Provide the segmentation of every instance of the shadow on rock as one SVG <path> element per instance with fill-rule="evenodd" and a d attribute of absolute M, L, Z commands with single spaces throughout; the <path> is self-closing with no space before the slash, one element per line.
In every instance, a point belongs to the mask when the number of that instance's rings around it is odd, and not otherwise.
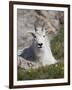
<path fill-rule="evenodd" d="M 19 56 L 27 60 L 32 61 L 36 61 L 35 53 L 34 52 L 31 47 L 24 49 L 23 51 Z"/>

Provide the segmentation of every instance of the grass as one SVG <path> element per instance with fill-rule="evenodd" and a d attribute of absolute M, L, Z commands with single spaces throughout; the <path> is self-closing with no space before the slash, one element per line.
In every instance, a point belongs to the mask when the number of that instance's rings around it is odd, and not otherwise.
<path fill-rule="evenodd" d="M 63 78 L 64 76 L 64 64 L 62 63 L 58 64 L 50 65 L 46 65 L 44 68 L 43 66 L 38 68 L 39 69 L 34 69 L 30 68 L 29 70 L 23 69 L 25 68 L 20 68 L 19 66 L 17 74 L 18 75 L 17 78 L 19 80 L 31 80 L 44 79 L 48 79 Z M 63 27 L 61 27 L 61 29 L 57 36 L 51 41 L 51 47 L 54 57 L 58 60 L 59 60 L 63 61 L 64 59 L 64 34 Z"/>
<path fill-rule="evenodd" d="M 31 80 L 44 79 L 49 79 L 62 78 L 64 77 L 64 68 L 63 64 L 55 64 L 53 65 L 42 67 L 37 68 L 39 69 L 32 69 L 32 68 L 28 70 L 26 70 L 23 68 L 18 68 L 18 80 Z"/>

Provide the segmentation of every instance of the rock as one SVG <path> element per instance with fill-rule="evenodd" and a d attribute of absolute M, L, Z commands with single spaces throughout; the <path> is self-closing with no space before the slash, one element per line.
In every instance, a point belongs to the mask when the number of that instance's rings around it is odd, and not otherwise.
<path fill-rule="evenodd" d="M 23 58 L 19 56 L 18 55 L 17 63 L 17 67 L 20 67 L 25 69 L 36 68 L 40 67 L 41 65 L 39 63 L 31 61 L 26 60 Z"/>

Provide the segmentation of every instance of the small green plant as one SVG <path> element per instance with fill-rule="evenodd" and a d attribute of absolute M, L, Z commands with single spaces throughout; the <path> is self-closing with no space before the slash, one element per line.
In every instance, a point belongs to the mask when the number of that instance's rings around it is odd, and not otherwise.
<path fill-rule="evenodd" d="M 55 64 L 53 65 L 46 65 L 44 68 L 43 66 L 36 69 L 32 69 L 26 70 L 23 68 L 18 68 L 18 80 L 31 80 L 44 79 L 49 79 L 62 78 L 64 77 L 64 68 L 63 64 Z"/>

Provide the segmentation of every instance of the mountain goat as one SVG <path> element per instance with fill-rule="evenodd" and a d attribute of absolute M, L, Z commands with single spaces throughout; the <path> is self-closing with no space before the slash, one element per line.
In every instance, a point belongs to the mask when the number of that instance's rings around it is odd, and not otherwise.
<path fill-rule="evenodd" d="M 22 56 L 24 59 L 34 61 L 39 63 L 44 66 L 44 65 L 48 64 L 47 65 L 58 63 L 57 62 L 53 56 L 51 51 L 50 42 L 48 35 L 46 31 L 47 31 L 45 25 L 45 23 L 40 22 L 39 24 L 38 21 L 36 26 L 36 24 L 34 25 L 35 31 L 35 33 L 31 32 L 30 33 L 33 37 L 33 41 L 31 46 L 23 50 L 22 54 L 19 56 Z"/>

